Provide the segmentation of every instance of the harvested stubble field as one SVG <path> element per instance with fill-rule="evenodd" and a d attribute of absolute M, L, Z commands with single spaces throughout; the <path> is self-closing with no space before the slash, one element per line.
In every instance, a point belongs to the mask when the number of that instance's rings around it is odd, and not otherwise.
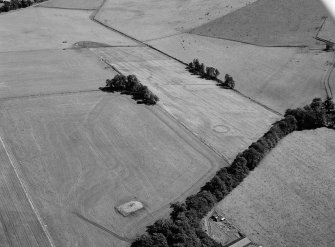
<path fill-rule="evenodd" d="M 129 96 L 99 92 L 68 94 L 7 100 L 1 103 L 1 126 L 5 143 L 11 152 L 31 196 L 48 229 L 56 246 L 126 246 L 127 242 L 157 217 L 164 217 L 169 210 L 169 203 L 196 191 L 221 166 L 225 164 L 216 154 L 200 142 L 186 130 L 158 108 L 154 108 L 136 104 Z M 17 220 L 31 220 L 36 226 L 32 231 L 37 236 L 42 233 L 31 213 L 21 219 L 7 209 L 1 208 L 0 215 L 8 220 L 1 225 L 5 228 L 1 233 L 5 243 L 11 246 L 15 231 L 8 227 Z M 146 209 L 128 217 L 123 217 L 113 208 L 131 199 L 135 199 L 144 203 Z M 20 205 L 21 201 L 26 202 L 25 198 L 14 199 L 9 209 L 17 207 L 17 213 L 25 215 L 30 209 L 20 209 L 26 204 Z M 21 187 L 17 181 L 5 180 L 0 193 L 8 193 L 5 188 L 12 186 L 12 191 L 20 191 Z M 29 227 L 21 227 L 23 234 L 30 234 Z M 1 201 L 1 206 L 11 204 L 11 201 Z M 28 244 L 23 246 L 35 246 L 27 239 Z"/>
<path fill-rule="evenodd" d="M 97 14 L 96 19 L 105 24 L 134 37 L 140 40 L 147 40 L 161 38 L 185 31 L 220 17 L 257 0 L 213 0 L 209 1 L 195 0 L 144 0 L 140 1 L 134 0 L 125 1 L 121 0 L 107 0 Z"/>
<path fill-rule="evenodd" d="M 91 50 L 118 70 L 125 74 L 133 73 L 160 98 L 160 105 L 180 122 L 193 132 L 202 140 L 211 146 L 228 159 L 232 160 L 238 152 L 243 150 L 266 131 L 269 127 L 278 117 L 277 115 L 241 96 L 234 91 L 221 89 L 213 81 L 201 79 L 185 70 L 185 66 L 154 51 L 146 47 L 128 48 L 123 47 L 121 48 L 91 48 Z"/>
<path fill-rule="evenodd" d="M 312 50 L 296 48 L 260 47 L 231 41 L 189 34 L 182 34 L 175 36 L 149 42 L 147 43 L 183 61 L 192 61 L 195 57 L 208 66 L 213 66 L 219 69 L 222 74 L 218 77 L 223 79 L 226 73 L 231 74 L 236 82 L 236 89 L 248 96 L 282 113 L 288 108 L 303 106 L 309 103 L 313 98 L 318 97 L 324 98 L 326 94 L 323 82 L 324 76 L 331 63 L 333 54 L 317 50 Z"/>
<path fill-rule="evenodd" d="M 335 245 L 335 211 L 334 207 L 335 199 L 334 189 L 335 183 L 334 155 L 335 131 L 323 128 L 310 131 L 295 132 L 284 138 L 274 150 L 270 152 L 257 168 L 229 195 L 217 205 L 217 210 L 221 211 L 241 229 L 253 241 L 267 247 L 294 247 L 298 246 L 315 247 L 329 247 Z"/>
<path fill-rule="evenodd" d="M 39 5 L 39 6 L 43 7 L 54 8 L 75 9 L 79 9 L 94 10 L 96 9 L 102 4 L 103 0 L 49 0 L 45 2 Z"/>
<path fill-rule="evenodd" d="M 46 49 L 59 49 L 68 48 L 78 41 L 93 41 L 115 46 L 124 45 L 138 45 L 135 42 L 109 30 L 101 25 L 94 22 L 89 19 L 92 11 L 72 10 L 49 8 L 33 7 L 22 10 L 8 13 L 4 15 L 0 15 L 0 45 L 0 52 L 19 51 L 26 51 Z"/>
<path fill-rule="evenodd" d="M 322 17 L 330 14 L 319 0 L 259 0 L 245 7 L 241 8 L 236 11 L 194 29 L 189 32 L 195 34 L 239 41 L 264 46 L 282 46 L 299 45 L 315 46 L 318 42 L 313 38 L 322 21 Z"/>

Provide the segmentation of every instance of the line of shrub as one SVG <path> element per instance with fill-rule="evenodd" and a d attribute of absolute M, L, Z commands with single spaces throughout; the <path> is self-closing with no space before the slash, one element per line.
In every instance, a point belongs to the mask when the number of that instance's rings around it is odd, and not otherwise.
<path fill-rule="evenodd" d="M 10 1 L 3 1 L 3 3 L 4 5 L 0 7 L 0 12 L 7 12 L 11 10 L 15 10 L 20 8 L 24 8 L 29 6 L 33 4 L 34 3 L 42 2 L 46 0 L 12 0 Z"/>
<path fill-rule="evenodd" d="M 159 100 L 159 98 L 149 90 L 147 86 L 146 86 L 141 83 L 140 82 L 135 75 L 130 75 L 126 76 L 117 74 L 113 79 L 107 79 L 106 82 L 106 86 L 102 88 L 99 88 L 103 91 L 107 91 L 112 92 L 116 91 L 131 94 L 135 100 L 142 101 L 143 103 L 155 105 Z"/>
<path fill-rule="evenodd" d="M 225 77 L 225 81 L 223 81 L 217 78 L 220 74 L 219 70 L 213 67 L 207 67 L 202 63 L 200 63 L 198 59 L 195 59 L 187 65 L 186 69 L 192 73 L 198 75 L 202 78 L 204 78 L 216 81 L 218 86 L 220 86 L 224 88 L 232 89 L 235 87 L 235 83 L 231 75 L 226 74 Z"/>
<path fill-rule="evenodd" d="M 189 196 L 183 203 L 179 202 L 171 204 L 172 211 L 169 219 L 160 219 L 153 224 L 147 227 L 147 234 L 141 236 L 132 243 L 131 247 L 166 247 L 170 246 L 177 247 L 218 247 L 223 245 L 216 242 L 207 235 L 201 228 L 200 221 L 214 206 L 218 202 L 224 198 L 236 187 L 240 184 L 243 180 L 260 162 L 269 151 L 284 137 L 296 130 L 313 129 L 321 127 L 325 127 L 334 128 L 334 105 L 331 99 L 324 101 L 318 98 L 304 108 L 292 109 L 287 110 L 282 120 L 275 122 L 267 132 L 262 137 L 252 144 L 244 151 L 238 154 L 232 164 L 228 167 L 221 168 L 212 179 L 203 186 L 197 194 Z"/>

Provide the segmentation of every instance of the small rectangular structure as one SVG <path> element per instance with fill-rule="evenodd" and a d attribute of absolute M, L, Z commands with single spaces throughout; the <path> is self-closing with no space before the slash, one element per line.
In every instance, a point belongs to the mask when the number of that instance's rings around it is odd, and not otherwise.
<path fill-rule="evenodd" d="M 116 207 L 116 208 L 122 215 L 126 217 L 127 216 L 130 214 L 134 213 L 143 208 L 144 208 L 143 204 L 141 202 L 137 201 L 130 201 L 128 202 Z"/>

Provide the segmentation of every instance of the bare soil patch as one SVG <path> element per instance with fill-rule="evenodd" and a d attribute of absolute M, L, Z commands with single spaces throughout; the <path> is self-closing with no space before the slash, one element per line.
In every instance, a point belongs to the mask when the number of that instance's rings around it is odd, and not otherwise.
<path fill-rule="evenodd" d="M 158 108 L 148 107 L 134 103 L 128 96 L 98 92 L 64 95 L 46 96 L 4 101 L 1 106 L 1 125 L 8 147 L 12 151 L 32 197 L 45 221 L 56 246 L 85 246 L 89 247 L 114 246 L 124 246 L 156 218 L 165 216 L 169 211 L 169 202 L 182 199 L 186 196 L 197 191 L 218 168 L 224 164 L 217 155 Z M 138 200 L 144 204 L 145 209 L 125 217 L 118 213 L 114 207 L 131 200 Z M 18 213 L 22 213 L 18 208 Z"/>
<path fill-rule="evenodd" d="M 239 227 L 251 240 L 264 246 L 274 247 L 317 246 L 323 247 L 333 246 L 335 242 L 334 233 L 335 217 L 334 204 L 335 196 L 333 192 L 335 170 L 333 164 L 335 135 L 335 131 L 323 128 L 319 130 L 295 132 L 284 138 L 274 150 L 270 152 L 257 168 L 229 195 L 217 205 L 217 209 L 223 213 Z"/>
<path fill-rule="evenodd" d="M 222 16 L 255 1 L 256 0 L 213 0 L 209 1 L 195 0 L 171 0 L 167 1 L 163 0 L 144 0 L 140 1 L 134 0 L 127 1 L 119 0 L 107 0 L 104 5 L 96 16 L 96 19 L 107 25 L 134 37 L 140 40 L 145 40 L 154 39 L 176 34 L 195 27 Z"/>
<path fill-rule="evenodd" d="M 239 9 L 234 12 L 198 27 L 190 31 L 191 33 L 213 37 L 234 40 L 265 46 L 307 45 L 308 46 L 314 46 L 318 43 L 313 37 L 322 20 L 321 18 L 328 15 L 328 11 L 320 1 L 312 0 L 259 0 L 245 7 Z"/>
<path fill-rule="evenodd" d="M 213 38 L 189 34 L 181 34 L 179 35 L 149 42 L 149 44 L 183 61 L 188 62 L 197 57 L 207 65 L 218 68 L 221 73 L 219 78 L 223 80 L 226 73 L 231 74 L 236 82 L 236 89 L 248 96 L 280 112 L 284 112 L 288 108 L 303 106 L 307 104 L 315 97 L 325 97 L 325 89 L 323 84 L 324 76 L 330 66 L 333 54 L 329 52 L 327 53 L 320 50 L 314 50 L 295 48 L 261 47 L 229 41 Z"/>

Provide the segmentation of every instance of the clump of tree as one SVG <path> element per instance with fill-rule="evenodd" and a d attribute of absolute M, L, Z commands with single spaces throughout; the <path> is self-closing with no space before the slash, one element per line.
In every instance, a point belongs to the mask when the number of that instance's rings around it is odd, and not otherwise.
<path fill-rule="evenodd" d="M 135 75 L 130 75 L 126 76 L 117 74 L 114 78 L 106 80 L 106 86 L 100 89 L 104 91 L 114 92 L 115 91 L 119 92 L 123 92 L 131 94 L 135 100 L 139 100 L 147 104 L 156 104 L 159 100 L 159 98 L 153 93 L 149 90 L 147 86 L 146 86 L 141 83 L 140 82 Z"/>
<path fill-rule="evenodd" d="M 310 129 L 314 129 L 322 127 L 334 128 L 334 121 L 335 113 L 334 108 L 334 103 L 332 99 L 328 97 L 324 102 L 320 97 L 313 99 L 312 103 L 301 108 L 293 109 L 289 109 L 285 112 L 285 116 L 290 115 L 294 116 L 298 122 L 298 130 Z"/>
<path fill-rule="evenodd" d="M 3 6 L 0 7 L 0 12 L 7 12 L 11 10 L 15 10 L 20 8 L 24 8 L 29 6 L 33 4 L 34 3 L 42 2 L 46 0 L 44 0 L 12 0 L 8 1 L 3 1 Z"/>
<path fill-rule="evenodd" d="M 274 123 L 268 131 L 259 139 L 242 152 L 238 154 L 230 166 L 222 168 L 218 171 L 214 177 L 203 186 L 197 194 L 187 197 L 185 202 L 178 202 L 171 204 L 171 211 L 169 219 L 161 219 L 157 221 L 152 225 L 147 227 L 147 234 L 141 236 L 132 243 L 131 247 L 166 247 L 170 246 L 177 247 L 198 247 L 202 246 L 211 247 L 218 247 L 223 245 L 216 242 L 207 235 L 202 229 L 200 224 L 201 220 L 213 207 L 218 202 L 223 199 L 248 176 L 249 172 L 255 169 L 268 152 L 275 147 L 280 140 L 292 132 L 299 130 L 310 129 L 322 127 L 329 127 L 334 128 L 334 125 L 329 125 L 329 123 L 334 116 L 334 103 L 329 98 L 324 101 L 317 97 L 308 105 L 302 108 L 290 109 L 286 111 L 284 118 Z"/>
<path fill-rule="evenodd" d="M 200 63 L 198 59 L 195 59 L 191 62 L 190 62 L 186 68 L 192 73 L 198 75 L 203 78 L 214 80 L 216 80 L 220 73 L 218 70 L 218 69 L 211 67 L 205 67 L 203 63 Z"/>
<path fill-rule="evenodd" d="M 202 63 L 200 63 L 198 59 L 195 59 L 187 65 L 186 69 L 192 73 L 196 75 L 198 75 L 202 78 L 204 78 L 216 81 L 218 85 L 224 88 L 230 89 L 234 89 L 235 85 L 235 83 L 231 75 L 226 74 L 225 77 L 225 81 L 220 80 L 218 77 L 220 74 L 219 70 L 215 68 L 211 67 L 207 67 Z"/>
<path fill-rule="evenodd" d="M 220 80 L 218 83 L 218 85 L 224 88 L 233 89 L 234 89 L 235 85 L 235 80 L 234 82 L 233 77 L 228 74 L 225 75 L 225 80 L 223 81 Z"/>

